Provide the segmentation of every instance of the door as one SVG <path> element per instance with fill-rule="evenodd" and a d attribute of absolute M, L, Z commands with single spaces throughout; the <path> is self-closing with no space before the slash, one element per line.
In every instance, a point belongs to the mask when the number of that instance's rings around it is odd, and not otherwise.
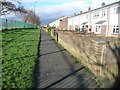
<path fill-rule="evenodd" d="M 102 36 L 106 36 L 106 25 L 102 25 L 101 28 L 101 34 Z"/>

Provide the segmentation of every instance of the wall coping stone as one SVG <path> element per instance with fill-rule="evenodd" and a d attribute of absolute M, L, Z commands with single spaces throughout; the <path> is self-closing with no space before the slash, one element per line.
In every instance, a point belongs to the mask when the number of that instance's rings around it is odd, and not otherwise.
<path fill-rule="evenodd" d="M 102 40 L 92 40 L 92 42 L 99 44 L 104 44 L 108 41 Z"/>

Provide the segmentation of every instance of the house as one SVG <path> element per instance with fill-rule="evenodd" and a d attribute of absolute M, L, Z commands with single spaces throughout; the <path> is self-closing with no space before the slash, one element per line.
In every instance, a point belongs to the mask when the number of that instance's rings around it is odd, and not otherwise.
<path fill-rule="evenodd" d="M 118 36 L 119 32 L 118 21 L 119 17 L 118 16 L 120 13 L 120 8 L 119 6 L 120 2 L 117 2 L 107 5 L 101 7 L 90 11 L 91 18 L 89 19 L 91 19 L 91 23 L 90 24 L 92 27 L 92 32 L 93 32 L 98 35 L 109 37 L 109 36 L 113 37 L 114 36 Z"/>
<path fill-rule="evenodd" d="M 58 29 L 67 30 L 68 26 L 68 18 L 69 17 L 65 16 L 63 17 L 62 17 L 50 23 L 49 22 L 49 26 L 54 27 Z"/>
<path fill-rule="evenodd" d="M 59 19 L 58 19 L 54 21 L 50 23 L 49 22 L 49 26 L 57 28 L 59 28 Z"/>
<path fill-rule="evenodd" d="M 119 33 L 120 35 L 119 27 L 120 25 L 117 24 L 120 24 L 118 21 L 120 22 L 120 2 L 116 2 L 111 4 L 103 6 L 102 7 L 87 11 L 88 12 L 84 12 L 79 15 L 75 16 L 69 17 L 68 22 L 68 30 L 75 30 L 78 26 L 80 29 L 80 31 L 85 30 L 83 31 L 87 30 L 88 33 L 93 33 L 97 35 L 108 37 L 110 36 L 113 37 L 117 37 L 118 35 Z"/>
<path fill-rule="evenodd" d="M 79 31 L 80 29 L 80 15 L 75 15 L 77 16 L 72 16 L 68 18 L 68 30 L 72 30 Z"/>
<path fill-rule="evenodd" d="M 81 12 L 80 14 L 68 17 L 67 18 L 65 17 L 60 18 L 56 20 L 49 24 L 53 24 L 50 26 L 55 26 L 57 28 L 62 28 L 66 29 L 66 26 L 68 30 L 81 31 L 86 31 L 88 33 L 94 33 L 94 34 L 106 37 L 118 37 L 120 34 L 120 1 L 107 5 L 102 6 L 98 8 L 92 10 L 88 9 L 89 10 L 85 12 Z M 67 20 L 64 20 L 65 19 Z"/>
<path fill-rule="evenodd" d="M 91 25 L 90 12 L 88 10 L 87 12 L 81 13 L 80 16 L 80 31 L 84 31 L 83 30 L 89 33 L 91 32 L 91 28 L 90 30 L 91 26 L 89 25 Z"/>

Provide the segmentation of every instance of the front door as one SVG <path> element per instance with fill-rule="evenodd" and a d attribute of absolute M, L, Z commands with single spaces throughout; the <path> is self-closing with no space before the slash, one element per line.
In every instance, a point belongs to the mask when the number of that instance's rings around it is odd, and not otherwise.
<path fill-rule="evenodd" d="M 102 36 L 106 36 L 106 25 L 101 25 L 101 34 Z"/>

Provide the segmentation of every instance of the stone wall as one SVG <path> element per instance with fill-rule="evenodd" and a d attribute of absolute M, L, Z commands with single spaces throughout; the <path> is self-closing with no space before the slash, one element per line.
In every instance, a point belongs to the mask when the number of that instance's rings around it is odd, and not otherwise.
<path fill-rule="evenodd" d="M 53 37 L 67 50 L 74 56 L 78 58 L 80 61 L 81 62 L 87 67 L 98 77 L 104 81 L 105 80 L 109 80 L 109 84 L 111 80 L 112 82 L 113 83 L 118 76 L 118 59 L 115 52 L 119 51 L 117 50 L 119 49 L 115 49 L 117 45 L 118 48 L 120 44 L 118 40 L 119 39 L 113 38 L 97 37 L 98 36 L 90 35 L 83 35 L 81 34 L 68 31 L 60 31 L 54 32 L 55 31 L 51 32 L 52 37 Z M 109 40 L 109 44 L 108 42 Z M 107 81 L 106 82 L 107 84 Z"/>

